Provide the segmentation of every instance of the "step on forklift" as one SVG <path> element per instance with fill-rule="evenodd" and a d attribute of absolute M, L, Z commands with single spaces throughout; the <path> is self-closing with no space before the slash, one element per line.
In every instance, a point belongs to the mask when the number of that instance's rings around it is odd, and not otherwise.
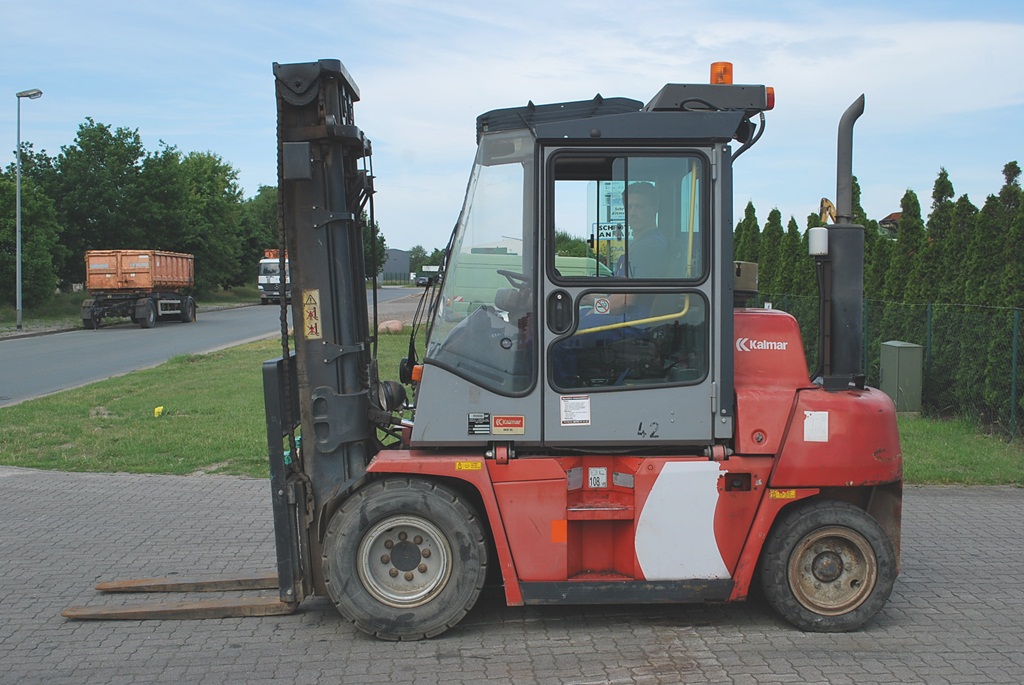
<path fill-rule="evenodd" d="M 291 331 L 282 305 L 282 356 L 263 365 L 278 569 L 265 578 L 178 582 L 174 589 L 278 588 L 277 598 L 133 607 L 68 609 L 71 618 L 161 618 L 288 613 L 308 596 L 327 596 L 358 629 L 385 640 L 412 640 L 441 635 L 471 611 L 485 583 L 501 584 L 507 605 L 730 602 L 745 599 L 756 581 L 779 615 L 804 631 L 846 631 L 860 628 L 884 607 L 899 570 L 903 466 L 893 402 L 865 384 L 862 368 L 863 227 L 852 224 L 852 129 L 865 104 L 862 95 L 844 113 L 839 128 L 836 224 L 811 230 L 821 295 L 818 369 L 810 373 L 796 319 L 783 311 L 745 306 L 756 292 L 756 266 L 733 261 L 732 163 L 760 139 L 775 92 L 766 86 L 733 84 L 731 64 L 715 63 L 708 84 L 667 84 L 646 103 L 622 97 L 497 109 L 477 117 L 477 156 L 440 279 L 432 285 L 395 380 L 383 379 L 376 360 L 376 301 L 371 315 L 366 301 L 361 222 L 374 224 L 371 143 L 353 121 L 359 90 L 339 60 L 276 65 L 281 251 L 290 255 L 294 307 Z M 160 579 L 109 583 L 105 590 L 168 589 Z"/>

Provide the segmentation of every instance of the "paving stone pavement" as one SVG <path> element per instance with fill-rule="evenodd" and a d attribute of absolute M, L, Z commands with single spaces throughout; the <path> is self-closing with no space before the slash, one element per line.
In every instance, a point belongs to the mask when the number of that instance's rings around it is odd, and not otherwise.
<path fill-rule="evenodd" d="M 546 684 L 809 683 L 851 684 L 888 683 L 1024 683 L 1024 588 L 1019 579 L 1024 563 L 1024 488 L 909 487 L 905 494 L 903 568 L 888 606 L 860 632 L 832 635 L 802 633 L 777 619 L 761 601 L 718 606 L 505 607 L 500 593 L 488 592 L 460 625 L 437 639 L 411 643 L 385 643 L 363 635 L 339 617 L 328 600 L 313 598 L 291 616 L 195 621 L 74 622 L 59 616 L 66 605 L 136 603 L 139 596 L 102 596 L 91 587 L 100 580 L 152 576 L 267 572 L 275 566 L 268 482 L 259 480 L 212 476 L 190 477 L 59 473 L 0 467 L 0 571 L 0 684 L 199 683 L 253 685 L 265 683 Z"/>

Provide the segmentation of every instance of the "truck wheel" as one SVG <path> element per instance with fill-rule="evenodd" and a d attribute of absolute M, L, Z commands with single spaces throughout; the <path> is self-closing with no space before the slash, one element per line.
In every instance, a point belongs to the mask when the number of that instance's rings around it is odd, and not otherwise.
<path fill-rule="evenodd" d="M 180 320 L 184 323 L 189 323 L 194 321 L 196 317 L 196 306 L 194 300 L 190 297 L 183 303 L 180 314 Z"/>
<path fill-rule="evenodd" d="M 157 318 L 156 308 L 152 300 L 147 300 L 144 309 L 144 315 L 140 318 L 138 322 L 141 327 L 146 329 L 151 328 L 155 325 Z"/>
<path fill-rule="evenodd" d="M 322 561 L 327 591 L 342 615 L 363 631 L 386 640 L 413 640 L 436 636 L 459 622 L 477 600 L 486 576 L 487 552 L 483 529 L 477 514 L 455 491 L 443 485 L 409 478 L 393 478 L 375 481 L 352 495 L 332 517 L 325 538 Z"/>
<path fill-rule="evenodd" d="M 848 503 L 826 500 L 795 508 L 782 514 L 766 540 L 760 566 L 762 587 L 766 598 L 775 610 L 787 620 L 801 629 L 816 632 L 843 632 L 857 629 L 877 614 L 890 596 L 897 572 L 896 559 L 891 542 L 877 522 L 862 510 Z"/>

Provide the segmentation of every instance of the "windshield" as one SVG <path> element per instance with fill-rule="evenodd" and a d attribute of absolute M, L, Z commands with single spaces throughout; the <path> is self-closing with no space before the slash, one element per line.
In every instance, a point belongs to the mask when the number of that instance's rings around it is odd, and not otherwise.
<path fill-rule="evenodd" d="M 482 138 L 453 242 L 443 282 L 440 305 L 435 317 L 425 359 L 500 393 L 519 393 L 529 388 L 534 376 L 532 327 L 534 282 L 534 236 L 532 216 L 533 138 L 528 132 L 520 130 L 486 135 Z"/>

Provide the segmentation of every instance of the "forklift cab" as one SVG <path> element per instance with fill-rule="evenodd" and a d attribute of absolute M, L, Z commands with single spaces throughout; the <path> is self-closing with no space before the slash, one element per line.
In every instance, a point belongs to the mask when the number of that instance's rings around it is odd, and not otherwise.
<path fill-rule="evenodd" d="M 497 440 L 514 442 L 517 447 L 606 447 L 644 449 L 708 445 L 733 436 L 731 141 L 750 142 L 752 116 L 768 108 L 764 87 L 669 85 L 648 104 L 621 98 L 521 107 L 490 112 L 478 118 L 478 153 L 448 259 L 444 282 L 427 342 L 422 379 L 417 389 L 412 446 L 483 445 Z M 493 264 L 487 279 L 475 268 L 483 259 Z"/>

